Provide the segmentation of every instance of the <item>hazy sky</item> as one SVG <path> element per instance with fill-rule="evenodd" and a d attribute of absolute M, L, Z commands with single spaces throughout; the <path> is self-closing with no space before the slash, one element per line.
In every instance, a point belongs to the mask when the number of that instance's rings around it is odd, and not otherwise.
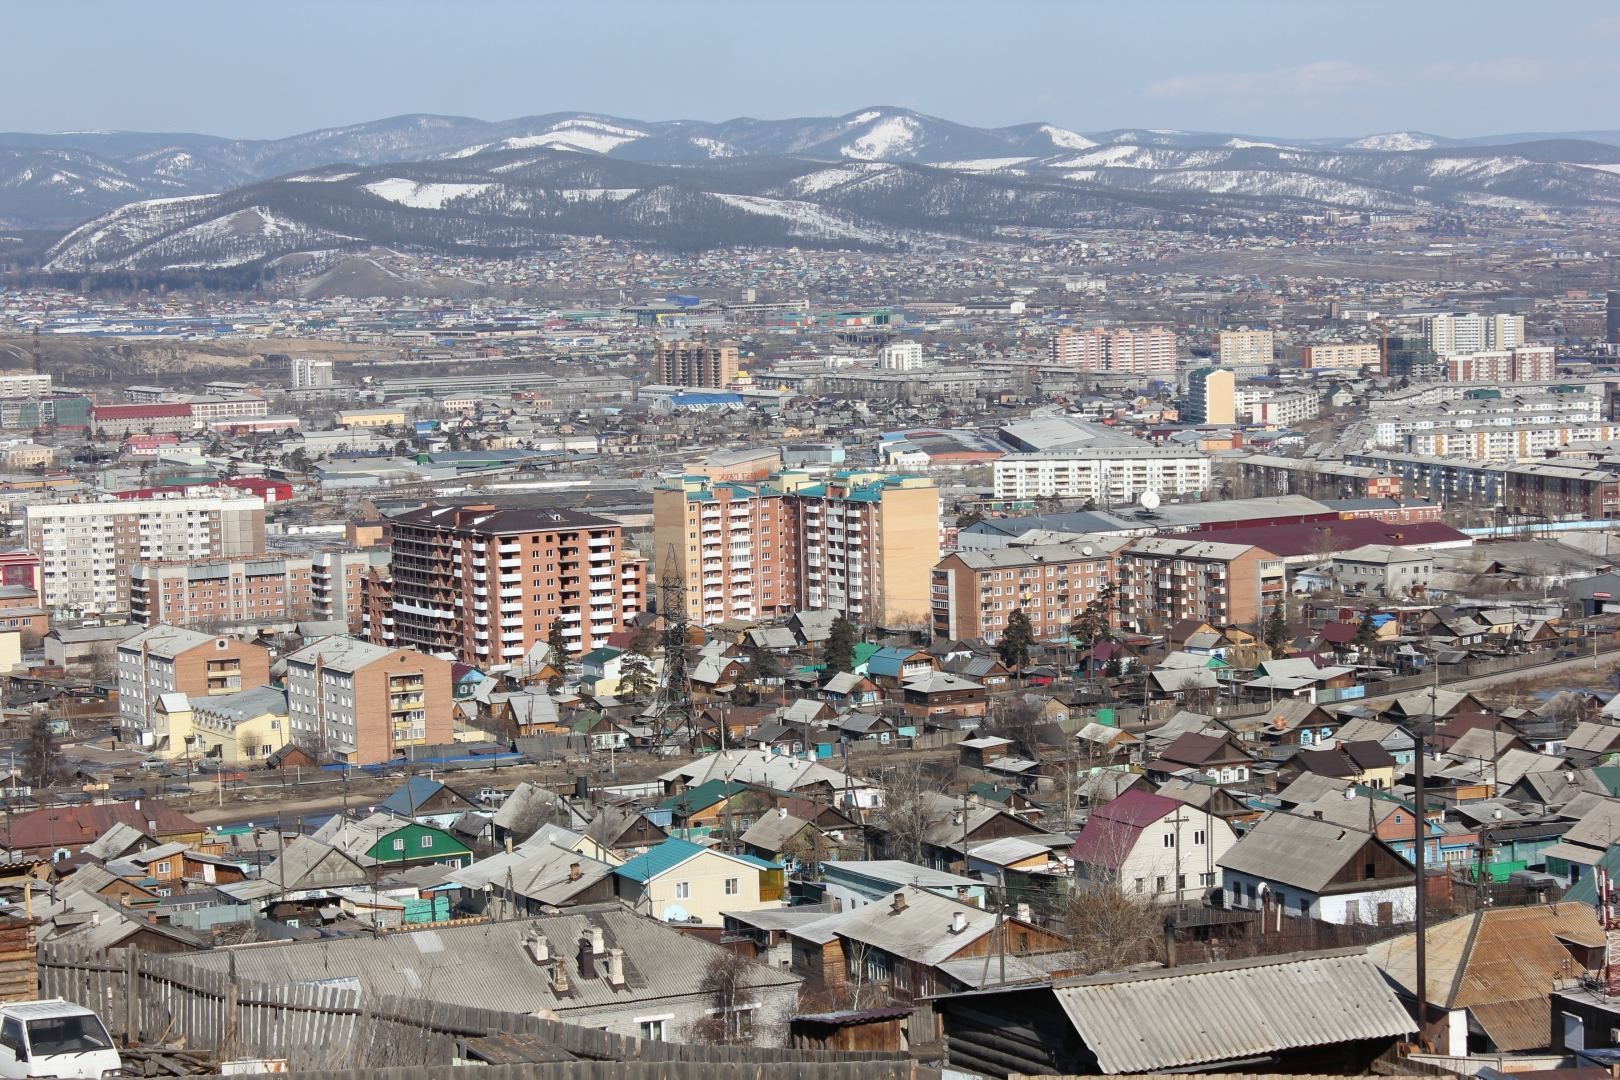
<path fill-rule="evenodd" d="M 575 0 L 571 3 L 365 2 L 65 3 L 4 0 L 0 22 L 10 46 L 0 72 L 0 130 L 43 131 L 97 128 L 195 131 L 234 137 L 274 137 L 416 111 L 495 119 L 579 109 L 645 120 L 837 115 L 870 105 L 896 105 L 983 127 L 1042 120 L 1085 132 L 1131 126 L 1226 131 L 1302 138 L 1417 130 L 1455 137 L 1533 131 L 1620 129 L 1620 6 L 1612 2 L 1497 3 L 1489 0 L 1326 3 L 1019 2 L 1012 0 L 822 3 Z"/>

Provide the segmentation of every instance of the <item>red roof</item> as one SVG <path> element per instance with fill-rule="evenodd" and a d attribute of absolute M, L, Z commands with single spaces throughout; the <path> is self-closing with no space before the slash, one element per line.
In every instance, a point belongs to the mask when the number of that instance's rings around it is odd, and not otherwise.
<path fill-rule="evenodd" d="M 81 806 L 51 807 L 35 811 L 14 821 L 10 830 L 10 845 L 13 850 L 48 850 L 65 847 L 77 852 L 97 839 L 120 822 L 160 839 L 175 835 L 205 832 L 204 826 L 155 799 L 143 799 L 137 804 L 133 802 Z"/>
<path fill-rule="evenodd" d="M 1181 803 L 1163 796 L 1132 788 L 1093 812 L 1070 850 L 1075 861 L 1115 869 L 1130 855 L 1143 828 L 1181 809 Z"/>
<path fill-rule="evenodd" d="M 1290 524 L 1270 526 L 1249 526 L 1219 531 L 1218 537 L 1211 537 L 1212 542 L 1253 545 L 1282 559 L 1324 552 L 1325 542 L 1331 541 L 1332 551 L 1344 551 L 1371 544 L 1393 545 L 1410 547 L 1443 543 L 1469 543 L 1469 536 L 1439 522 L 1392 524 L 1375 519 L 1350 519 L 1331 522 Z M 1165 534 L 1168 538 L 1186 540 L 1188 534 Z"/>
<path fill-rule="evenodd" d="M 1342 645 L 1352 642 L 1360 629 L 1359 625 L 1339 622 L 1330 622 L 1319 631 L 1319 635 L 1322 640 L 1334 644 Z"/>
<path fill-rule="evenodd" d="M 137 420 L 170 417 L 192 417 L 192 407 L 188 404 L 179 404 L 149 404 L 93 406 L 91 410 L 93 417 L 99 421 L 112 420 Z"/>

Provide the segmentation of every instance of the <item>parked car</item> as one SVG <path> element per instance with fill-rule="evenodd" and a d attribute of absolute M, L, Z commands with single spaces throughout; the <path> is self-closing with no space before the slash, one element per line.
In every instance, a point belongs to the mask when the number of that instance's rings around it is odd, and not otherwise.
<path fill-rule="evenodd" d="M 97 1013 L 61 999 L 15 1003 L 0 1007 L 0 1078 L 58 1077 L 64 1080 L 94 1080 L 118 1074 L 123 1065 L 113 1042 Z"/>
<path fill-rule="evenodd" d="M 508 796 L 509 792 L 490 787 L 484 787 L 479 789 L 476 796 L 476 800 L 490 806 L 500 806 Z"/>

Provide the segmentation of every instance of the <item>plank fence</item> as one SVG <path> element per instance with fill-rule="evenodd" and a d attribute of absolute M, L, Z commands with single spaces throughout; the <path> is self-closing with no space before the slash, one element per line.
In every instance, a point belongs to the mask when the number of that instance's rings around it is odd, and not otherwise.
<path fill-rule="evenodd" d="M 268 985 L 223 972 L 198 970 L 177 957 L 121 948 L 95 953 L 40 947 L 38 957 L 40 997 L 60 997 L 95 1010 L 125 1042 L 176 1046 L 223 1061 L 239 1059 L 286 1059 L 288 1071 L 346 1080 L 398 1073 L 398 1080 L 430 1080 L 451 1075 L 464 1040 L 506 1035 L 531 1036 L 582 1060 L 561 1065 L 479 1066 L 478 1080 L 497 1080 L 490 1069 L 511 1068 L 510 1080 L 654 1080 L 654 1076 L 751 1080 L 833 1080 L 833 1067 L 854 1080 L 938 1080 L 920 1075 L 908 1053 L 828 1051 L 676 1043 L 644 1040 L 545 1018 L 425 1000 L 361 994 L 353 979 L 335 979 L 329 984 Z M 644 1070 L 590 1069 L 591 1062 L 642 1065 Z"/>

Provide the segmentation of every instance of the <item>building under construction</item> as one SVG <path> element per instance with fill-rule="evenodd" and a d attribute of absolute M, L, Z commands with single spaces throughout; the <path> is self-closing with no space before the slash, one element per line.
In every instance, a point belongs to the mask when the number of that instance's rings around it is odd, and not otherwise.
<path fill-rule="evenodd" d="M 738 366 L 738 346 L 733 343 L 710 344 L 705 337 L 696 340 L 660 341 L 656 342 L 656 356 L 657 382 L 663 385 L 721 389 L 728 387 L 736 378 Z"/>

